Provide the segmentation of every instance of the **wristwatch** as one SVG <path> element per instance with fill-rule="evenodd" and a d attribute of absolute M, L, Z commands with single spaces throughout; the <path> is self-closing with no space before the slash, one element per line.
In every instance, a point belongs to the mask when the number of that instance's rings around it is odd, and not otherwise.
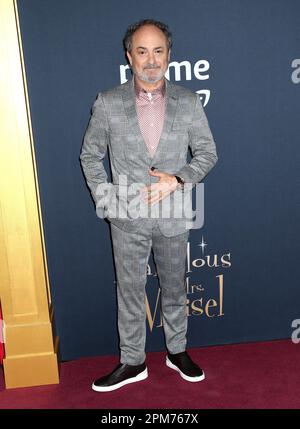
<path fill-rule="evenodd" d="M 175 177 L 177 181 L 180 186 L 179 190 L 180 189 L 183 190 L 184 186 L 184 180 L 180 177 L 176 175 L 173 177 Z"/>

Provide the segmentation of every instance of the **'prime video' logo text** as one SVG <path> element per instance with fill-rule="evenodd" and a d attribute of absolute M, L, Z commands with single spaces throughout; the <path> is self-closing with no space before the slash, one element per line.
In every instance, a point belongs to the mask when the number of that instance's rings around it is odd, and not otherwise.
<path fill-rule="evenodd" d="M 193 66 L 190 61 L 184 60 L 180 62 L 176 61 L 170 62 L 165 76 L 169 81 L 171 77 L 176 81 L 191 81 L 193 77 L 196 79 L 201 81 L 209 79 L 210 62 L 204 59 L 201 59 L 196 61 Z M 130 67 L 128 64 L 124 65 L 123 64 L 119 66 L 120 70 L 120 83 L 122 84 L 127 82 L 131 75 Z M 201 101 L 204 107 L 206 106 L 209 100 L 210 96 L 210 90 L 206 89 L 196 90 L 196 93 L 199 94 Z"/>

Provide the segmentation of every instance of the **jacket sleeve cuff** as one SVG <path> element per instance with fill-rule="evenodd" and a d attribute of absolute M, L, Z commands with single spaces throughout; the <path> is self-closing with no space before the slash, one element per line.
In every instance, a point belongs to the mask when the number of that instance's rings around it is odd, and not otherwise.
<path fill-rule="evenodd" d="M 185 183 L 192 183 L 193 185 L 197 183 L 198 181 L 198 176 L 195 170 L 188 164 L 187 163 L 184 167 L 174 174 L 177 176 L 178 176 L 183 179 Z"/>

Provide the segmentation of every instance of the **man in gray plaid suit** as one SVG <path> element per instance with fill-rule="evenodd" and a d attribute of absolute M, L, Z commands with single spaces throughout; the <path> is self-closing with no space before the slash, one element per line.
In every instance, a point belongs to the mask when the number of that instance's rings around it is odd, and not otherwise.
<path fill-rule="evenodd" d="M 169 82 L 164 76 L 168 67 L 171 45 L 171 34 L 165 24 L 152 20 L 144 20 L 128 27 L 124 40 L 124 45 L 133 75 L 132 79 L 126 83 L 98 95 L 85 136 L 80 156 L 82 167 L 100 217 L 106 217 L 110 221 L 117 282 L 118 312 L 118 325 L 120 340 L 120 364 L 109 374 L 94 381 L 92 388 L 99 392 L 113 391 L 127 384 L 147 379 L 148 375 L 145 358 L 146 324 L 145 291 L 147 264 L 152 248 L 161 290 L 161 307 L 167 351 L 166 365 L 178 372 L 183 379 L 197 383 L 205 378 L 203 370 L 191 359 L 186 350 L 187 321 L 185 279 L 187 242 L 192 223 L 185 210 L 189 205 L 182 196 L 187 188 L 191 196 L 191 187 L 202 181 L 217 162 L 216 147 L 199 96 L 187 89 Z M 109 184 L 103 162 L 108 147 L 113 181 Z M 187 154 L 190 147 L 192 155 L 191 163 L 187 163 Z"/>

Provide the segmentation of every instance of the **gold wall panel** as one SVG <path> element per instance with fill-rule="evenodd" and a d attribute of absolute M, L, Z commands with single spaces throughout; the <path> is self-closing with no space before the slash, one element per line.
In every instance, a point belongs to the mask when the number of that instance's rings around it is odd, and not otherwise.
<path fill-rule="evenodd" d="M 57 357 L 54 345 L 49 307 L 51 303 L 39 193 L 30 115 L 30 111 L 18 18 L 17 7 L 15 0 L 0 0 L 0 130 L 0 296 L 5 326 L 5 358 L 3 362 L 6 388 L 58 383 L 58 372 Z"/>

